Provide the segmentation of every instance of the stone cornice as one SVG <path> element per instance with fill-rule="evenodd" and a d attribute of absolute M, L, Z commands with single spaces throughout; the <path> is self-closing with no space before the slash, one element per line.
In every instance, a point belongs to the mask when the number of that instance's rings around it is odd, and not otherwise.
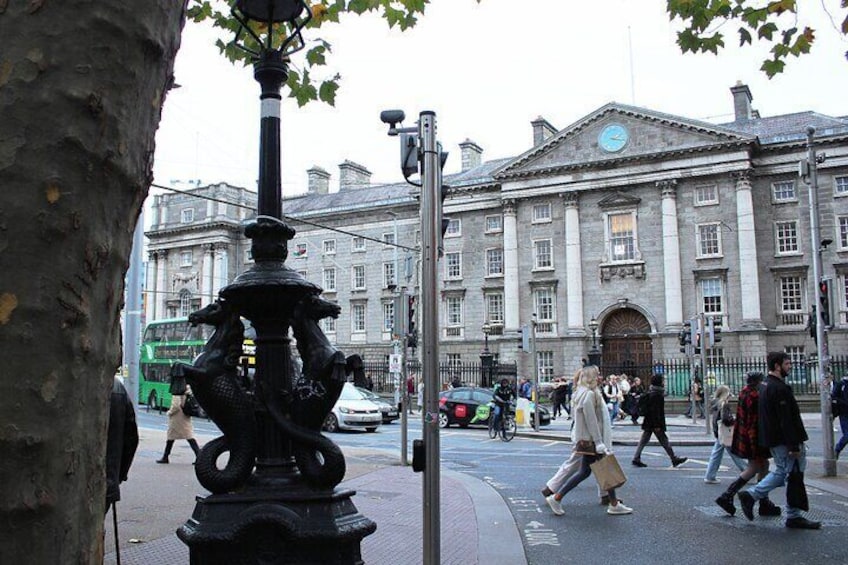
<path fill-rule="evenodd" d="M 168 227 L 156 229 L 152 229 L 145 232 L 145 236 L 152 239 L 167 236 L 193 232 L 207 232 L 213 229 L 223 229 L 227 231 L 237 232 L 241 232 L 243 228 L 241 223 L 234 221 L 222 221 L 218 220 L 209 222 L 186 224 L 177 224 Z"/>

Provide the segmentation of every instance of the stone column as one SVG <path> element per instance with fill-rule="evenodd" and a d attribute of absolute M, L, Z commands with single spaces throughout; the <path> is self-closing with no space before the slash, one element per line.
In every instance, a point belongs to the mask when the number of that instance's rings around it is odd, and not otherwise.
<path fill-rule="evenodd" d="M 504 322 L 506 330 L 515 330 L 520 326 L 519 310 L 519 289 L 517 217 L 516 204 L 514 200 L 504 200 L 503 211 L 504 216 L 503 227 L 504 263 Z"/>
<path fill-rule="evenodd" d="M 201 272 L 201 307 L 214 301 L 215 297 L 212 292 L 213 282 L 212 284 L 213 268 L 213 246 L 210 244 L 204 244 L 202 247 L 203 252 Z"/>
<path fill-rule="evenodd" d="M 752 190 L 750 179 L 750 171 L 744 171 L 734 175 L 736 186 L 737 216 L 737 227 L 739 255 L 740 290 L 742 306 L 742 313 L 741 327 L 756 328 L 763 327 L 760 308 L 760 292 L 758 274 L 759 266 L 757 256 Z"/>
<path fill-rule="evenodd" d="M 664 267 L 663 271 L 664 277 L 666 327 L 677 329 L 682 325 L 683 319 L 680 249 L 676 200 L 677 181 L 672 179 L 655 183 L 660 190 L 662 199 L 661 209 L 662 213 L 663 255 Z"/>
<path fill-rule="evenodd" d="M 167 318 L 166 300 L 169 298 L 167 259 L 168 254 L 168 250 L 160 250 L 155 252 L 156 256 L 156 292 L 155 296 L 156 308 L 154 314 L 157 319 Z"/>
<path fill-rule="evenodd" d="M 220 244 L 215 246 L 214 253 L 214 263 L 212 283 L 212 296 L 213 300 L 218 297 L 218 294 L 221 288 L 227 285 L 228 281 L 228 254 L 226 245 Z"/>
<path fill-rule="evenodd" d="M 565 204 L 565 258 L 566 280 L 567 321 L 568 333 L 573 334 L 585 335 L 583 309 L 584 309 L 582 283 L 582 257 L 580 235 L 579 206 L 577 193 L 572 192 L 561 195 Z"/>
<path fill-rule="evenodd" d="M 146 294 L 145 305 L 145 320 L 149 322 L 157 319 L 157 307 L 159 290 L 157 286 L 157 269 L 158 267 L 157 254 L 154 250 L 148 253 L 148 260 L 146 272 L 145 290 Z"/>

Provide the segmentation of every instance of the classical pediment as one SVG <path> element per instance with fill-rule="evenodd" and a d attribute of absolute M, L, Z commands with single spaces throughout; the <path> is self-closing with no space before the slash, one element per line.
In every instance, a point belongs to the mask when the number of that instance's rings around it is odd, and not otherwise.
<path fill-rule="evenodd" d="M 707 123 L 616 103 L 610 103 L 562 130 L 534 148 L 500 167 L 494 174 L 495 178 L 503 179 L 551 174 L 568 170 L 617 166 L 630 161 L 644 161 L 669 158 L 675 155 L 713 151 L 748 145 L 756 142 L 756 137 Z"/>
<path fill-rule="evenodd" d="M 598 202 L 598 206 L 603 209 L 632 208 L 637 207 L 641 199 L 637 197 L 621 192 L 615 192 L 605 197 Z"/>

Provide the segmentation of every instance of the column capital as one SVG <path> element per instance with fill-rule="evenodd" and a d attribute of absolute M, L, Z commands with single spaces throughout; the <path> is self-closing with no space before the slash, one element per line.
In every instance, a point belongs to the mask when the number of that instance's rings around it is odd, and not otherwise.
<path fill-rule="evenodd" d="M 579 198 L 577 192 L 564 192 L 559 194 L 559 195 L 563 201 L 566 208 L 577 208 L 579 205 Z"/>
<path fill-rule="evenodd" d="M 503 211 L 505 215 L 510 215 L 514 216 L 517 214 L 516 203 L 516 199 L 503 199 L 502 202 L 503 207 Z"/>
<path fill-rule="evenodd" d="M 752 171 L 750 168 L 745 170 L 731 173 L 731 177 L 735 182 L 737 192 L 745 190 L 750 191 L 752 188 L 751 181 Z"/>
<path fill-rule="evenodd" d="M 676 179 L 668 179 L 655 182 L 656 187 L 661 191 L 662 198 L 670 198 L 675 199 L 677 194 L 677 185 L 678 183 Z"/>
<path fill-rule="evenodd" d="M 202 252 L 205 254 L 210 254 L 214 251 L 215 245 L 211 243 L 205 243 L 201 245 Z"/>

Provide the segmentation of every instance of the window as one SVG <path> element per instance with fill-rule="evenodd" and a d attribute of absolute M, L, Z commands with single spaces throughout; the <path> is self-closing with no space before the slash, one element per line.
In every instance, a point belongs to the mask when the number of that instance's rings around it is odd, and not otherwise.
<path fill-rule="evenodd" d="M 394 262 L 384 262 L 383 265 L 383 288 L 388 288 L 396 286 L 395 266 Z"/>
<path fill-rule="evenodd" d="M 772 183 L 773 202 L 785 202 L 797 200 L 794 181 L 788 180 L 790 181 L 780 181 Z"/>
<path fill-rule="evenodd" d="M 784 352 L 789 355 L 792 365 L 790 373 L 787 377 L 787 381 L 798 381 L 805 382 L 807 377 L 806 373 L 805 350 L 804 345 L 790 345 L 784 347 Z"/>
<path fill-rule="evenodd" d="M 306 243 L 297 243 L 294 250 L 292 254 L 294 258 L 305 258 L 308 256 L 307 245 Z"/>
<path fill-rule="evenodd" d="M 323 240 L 323 253 L 326 255 L 334 255 L 336 252 L 336 240 L 334 239 Z"/>
<path fill-rule="evenodd" d="M 843 273 L 839 275 L 840 289 L 840 297 L 834 301 L 837 301 L 838 315 L 839 323 L 843 324 L 848 323 L 848 274 Z"/>
<path fill-rule="evenodd" d="M 336 319 L 331 317 L 326 317 L 328 318 L 323 318 L 320 322 L 320 326 L 322 330 L 325 334 L 332 334 L 336 332 Z"/>
<path fill-rule="evenodd" d="M 365 332 L 366 324 L 366 305 L 363 303 L 353 303 L 351 306 L 351 329 L 353 333 L 361 333 Z"/>
<path fill-rule="evenodd" d="M 554 323 L 555 321 L 555 306 L 554 302 L 555 298 L 554 292 L 552 288 L 537 288 L 534 292 L 534 304 L 538 322 L 536 328 L 538 333 L 555 333 Z"/>
<path fill-rule="evenodd" d="M 543 223 L 551 221 L 551 207 L 550 203 L 545 203 L 543 204 L 538 204 L 533 206 L 532 211 L 532 223 Z"/>
<path fill-rule="evenodd" d="M 446 312 L 446 325 L 450 328 L 455 327 L 453 328 L 461 327 L 463 322 L 463 311 L 462 313 L 463 299 L 461 296 L 447 296 L 445 300 Z"/>
<path fill-rule="evenodd" d="M 838 240 L 840 249 L 848 249 L 848 216 L 837 216 L 838 230 Z"/>
<path fill-rule="evenodd" d="M 848 194 L 848 176 L 841 176 L 839 177 L 834 177 L 834 195 L 841 195 Z"/>
<path fill-rule="evenodd" d="M 502 292 L 493 292 L 485 294 L 485 321 L 492 325 L 503 325 L 504 321 L 504 296 Z"/>
<path fill-rule="evenodd" d="M 447 364 L 452 367 L 459 367 L 461 364 L 461 354 L 455 353 L 447 353 Z"/>
<path fill-rule="evenodd" d="M 718 189 L 716 184 L 709 184 L 707 185 L 700 185 L 695 187 L 695 205 L 698 206 L 718 204 Z"/>
<path fill-rule="evenodd" d="M 190 314 L 192 310 L 191 305 L 192 300 L 192 296 L 191 292 L 186 289 L 182 289 L 179 294 L 179 317 L 186 317 Z"/>
<path fill-rule="evenodd" d="M 610 213 L 607 217 L 606 233 L 608 245 L 609 260 L 613 262 L 632 261 L 636 259 L 636 231 L 635 212 L 625 212 L 623 213 Z"/>
<path fill-rule="evenodd" d="M 462 278 L 461 252 L 451 252 L 449 253 L 445 253 L 445 278 L 448 280 L 454 280 Z"/>
<path fill-rule="evenodd" d="M 366 251 L 366 239 L 363 237 L 357 236 L 352 238 L 352 252 L 362 252 Z"/>
<path fill-rule="evenodd" d="M 502 276 L 504 272 L 503 269 L 503 250 L 499 248 L 495 249 L 490 249 L 486 250 L 486 276 Z"/>
<path fill-rule="evenodd" d="M 723 308 L 723 301 L 722 280 L 717 277 L 701 279 L 699 282 L 702 305 L 702 311 L 707 315 L 720 319 L 724 313 Z"/>
<path fill-rule="evenodd" d="M 777 221 L 775 225 L 776 251 L 778 255 L 785 254 L 793 254 L 799 252 L 797 225 L 797 221 Z"/>
<path fill-rule="evenodd" d="M 550 239 L 546 239 L 542 240 L 536 240 L 533 242 L 534 256 L 534 269 L 549 269 L 553 268 L 552 249 L 552 244 Z"/>
<path fill-rule="evenodd" d="M 182 251 L 180 254 L 180 266 L 185 267 L 191 267 L 193 263 L 193 254 L 191 250 L 186 251 Z"/>
<path fill-rule="evenodd" d="M 188 208 L 190 209 L 185 209 L 181 210 L 181 223 L 190 223 L 194 221 L 194 209 Z"/>
<path fill-rule="evenodd" d="M 249 263 L 253 261 L 252 253 L 252 249 L 248 249 L 246 250 L 245 251 L 245 260 L 244 258 L 245 263 Z"/>
<path fill-rule="evenodd" d="M 721 255 L 721 235 L 719 223 L 712 223 L 708 224 L 702 224 L 698 225 L 696 234 L 697 238 L 697 254 L 699 258 L 708 257 L 715 257 Z"/>
<path fill-rule="evenodd" d="M 446 228 L 445 237 L 457 237 L 461 236 L 461 224 L 460 219 L 452 218 L 448 220 L 447 230 Z"/>
<path fill-rule="evenodd" d="M 554 376 L 554 372 L 553 351 L 537 351 L 537 359 L 539 372 L 538 377 L 541 382 L 550 382 Z"/>
<path fill-rule="evenodd" d="M 485 217 L 485 229 L 486 233 L 490 233 L 501 232 L 503 229 L 502 215 L 491 215 Z"/>
<path fill-rule="evenodd" d="M 383 312 L 383 332 L 387 332 L 389 333 L 393 332 L 394 326 L 394 318 L 395 314 L 394 307 L 394 302 L 390 301 L 391 302 L 385 302 L 382 304 Z"/>
<path fill-rule="evenodd" d="M 392 246 L 395 244 L 395 240 L 394 233 L 392 232 L 382 233 L 382 240 L 384 245 L 388 246 Z"/>
<path fill-rule="evenodd" d="M 365 265 L 355 265 L 352 269 L 352 288 L 355 290 L 364 290 L 366 287 L 366 270 Z"/>
<path fill-rule="evenodd" d="M 323 269 L 323 287 L 325 291 L 336 291 L 336 269 L 331 267 Z"/>
<path fill-rule="evenodd" d="M 805 317 L 803 299 L 803 281 L 800 276 L 790 275 L 779 277 L 779 293 L 780 323 L 784 325 L 804 325 L 806 321 Z"/>

